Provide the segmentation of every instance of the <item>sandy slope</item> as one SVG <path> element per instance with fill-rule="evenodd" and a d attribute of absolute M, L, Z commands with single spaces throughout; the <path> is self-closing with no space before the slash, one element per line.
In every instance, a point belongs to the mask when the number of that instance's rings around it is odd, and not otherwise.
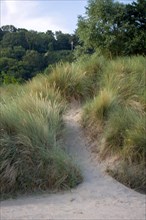
<path fill-rule="evenodd" d="M 81 219 L 120 220 L 144 220 L 146 212 L 145 211 L 145 196 L 127 188 L 102 172 L 101 169 L 94 159 L 91 158 L 90 154 L 86 148 L 86 143 L 85 138 L 82 132 L 78 121 L 80 117 L 80 108 L 74 104 L 65 116 L 64 118 L 66 125 L 66 144 L 68 152 L 75 158 L 75 160 L 79 165 L 83 173 L 84 179 L 83 183 L 78 186 L 77 188 L 70 191 L 56 194 L 49 194 L 34 196 L 23 197 L 13 200 L 8 200 L 1 202 L 1 220 L 11 219 L 15 220 L 44 219 Z"/>

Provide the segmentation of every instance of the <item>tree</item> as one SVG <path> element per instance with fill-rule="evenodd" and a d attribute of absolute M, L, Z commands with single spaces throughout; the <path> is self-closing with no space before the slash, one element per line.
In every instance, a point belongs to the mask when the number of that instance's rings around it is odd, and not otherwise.
<path fill-rule="evenodd" d="M 65 34 L 61 32 L 56 32 L 56 36 L 50 29 L 46 33 L 42 32 L 33 31 L 33 30 L 29 31 L 23 28 L 16 28 L 12 25 L 7 25 L 0 28 L 0 84 L 3 83 L 14 82 L 15 80 L 18 82 L 23 82 L 26 80 L 30 79 L 38 73 L 44 70 L 48 65 L 56 63 L 60 61 L 64 61 L 73 62 L 73 53 L 71 50 L 71 41 L 73 41 L 76 46 L 78 43 L 78 39 L 75 35 Z"/>
<path fill-rule="evenodd" d="M 56 45 L 55 49 L 58 50 L 70 50 L 71 48 L 71 35 L 69 34 L 65 34 L 60 31 L 56 31 L 55 33 L 56 39 Z"/>
<path fill-rule="evenodd" d="M 6 47 L 11 47 L 13 48 L 15 46 L 21 46 L 26 49 L 28 49 L 28 44 L 26 39 L 25 34 L 24 32 L 9 32 L 5 33 L 1 41 L 1 46 L 5 48 Z"/>
<path fill-rule="evenodd" d="M 4 33 L 1 29 L 0 27 L 0 42 L 2 40 Z"/>
<path fill-rule="evenodd" d="M 49 51 L 53 51 L 55 48 L 55 42 L 56 42 L 54 33 L 50 30 L 49 29 L 46 33 L 46 45 L 47 43 L 46 47 Z"/>
<path fill-rule="evenodd" d="M 15 26 L 11 25 L 4 25 L 6 26 L 2 26 L 1 29 L 3 32 L 12 32 L 10 33 L 15 32 L 17 31 L 17 28 Z"/>
<path fill-rule="evenodd" d="M 133 54 L 146 54 L 146 1 L 144 0 L 138 0 L 136 4 L 136 2 L 134 2 L 130 5 L 131 4 L 126 5 L 125 9 L 125 13 L 123 13 L 123 17 L 122 18 L 124 22 L 123 28 L 124 26 L 126 30 L 125 33 L 125 42 L 124 53 Z"/>
<path fill-rule="evenodd" d="M 25 54 L 25 49 L 21 46 L 14 46 L 13 48 L 11 47 L 1 48 L 1 49 L 0 57 L 3 58 L 1 57 L 13 58 L 19 60 L 23 59 L 22 58 Z"/>
<path fill-rule="evenodd" d="M 145 28 L 146 22 L 146 0 L 140 0 L 136 3 L 129 4 L 125 5 L 111 0 L 88 0 L 88 6 L 86 9 L 86 16 L 84 17 L 80 16 L 78 19 L 78 26 L 77 33 L 79 37 L 80 41 L 86 49 L 90 49 L 95 50 L 99 48 L 104 52 L 112 53 L 114 55 L 119 55 L 142 54 L 146 54 L 146 37 L 145 33 L 146 27 Z"/>
<path fill-rule="evenodd" d="M 5 58 L 0 58 L 0 82 L 5 82 L 3 83 L 8 82 L 6 83 L 11 82 L 11 84 L 13 80 L 13 82 L 16 81 L 18 81 L 14 79 L 21 78 L 20 73 L 19 74 L 20 69 L 18 67 L 18 63 L 16 59 L 15 59 L 4 57 Z"/>
<path fill-rule="evenodd" d="M 25 74 L 27 75 L 23 78 L 28 79 L 32 77 L 32 76 L 37 75 L 35 74 L 43 70 L 45 66 L 44 59 L 37 51 L 31 50 L 27 50 L 27 51 L 24 57 L 23 58 L 23 64 L 24 68 L 28 74 Z M 27 76 L 28 75 L 30 76 Z"/>

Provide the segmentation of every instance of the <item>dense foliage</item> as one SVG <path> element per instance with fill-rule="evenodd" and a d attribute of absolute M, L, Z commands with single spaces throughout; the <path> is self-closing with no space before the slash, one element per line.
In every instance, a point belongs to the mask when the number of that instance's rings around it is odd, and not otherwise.
<path fill-rule="evenodd" d="M 84 50 L 90 50 L 94 51 L 98 48 L 100 48 L 102 52 L 112 55 L 125 55 L 142 54 L 146 54 L 146 0 L 136 0 L 138 1 L 131 4 L 124 4 L 117 2 L 113 0 L 89 0 L 88 5 L 86 9 L 86 17 L 80 16 L 78 19 L 78 27 L 77 32 L 81 42 L 83 43 Z"/>
<path fill-rule="evenodd" d="M 0 52 L 1 50 L 0 57 L 0 83 L 4 83 L 6 84 L 18 82 L 22 82 L 26 80 L 30 79 L 38 73 L 45 69 L 49 65 L 56 63 L 62 60 L 71 61 L 73 60 L 73 54 L 71 50 L 71 42 L 74 41 L 74 46 L 77 45 L 78 41 L 77 37 L 75 35 L 65 34 L 60 31 L 55 32 L 55 34 L 49 30 L 46 33 L 33 31 L 29 31 L 25 29 L 18 29 L 11 25 L 7 25 L 0 28 Z"/>

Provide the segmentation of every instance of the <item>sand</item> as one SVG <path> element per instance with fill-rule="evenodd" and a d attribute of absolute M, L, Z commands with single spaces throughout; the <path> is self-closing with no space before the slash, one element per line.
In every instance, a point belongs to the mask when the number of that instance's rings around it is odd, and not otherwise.
<path fill-rule="evenodd" d="M 139 193 L 124 186 L 105 173 L 98 162 L 92 155 L 87 144 L 87 140 L 83 133 L 79 122 L 81 113 L 81 107 L 75 102 L 64 117 L 64 119 L 66 126 L 66 133 L 65 140 L 67 151 L 74 159 L 82 171 L 84 179 L 83 182 L 74 189 L 68 191 L 51 194 L 47 193 L 39 195 L 22 196 L 15 199 L 10 199 L 1 202 L 0 213 L 1 220 L 32 220 L 63 219 L 83 219 L 114 220 L 145 220 L 146 213 L 145 208 L 146 201 L 145 195 Z"/>

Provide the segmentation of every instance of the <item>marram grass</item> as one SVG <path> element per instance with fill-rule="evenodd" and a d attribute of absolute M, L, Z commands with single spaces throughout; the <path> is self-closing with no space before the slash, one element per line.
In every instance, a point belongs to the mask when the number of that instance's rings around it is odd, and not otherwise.
<path fill-rule="evenodd" d="M 99 154 L 102 159 L 118 154 L 119 162 L 115 169 L 109 168 L 111 174 L 120 181 L 133 188 L 142 189 L 146 189 L 146 181 L 144 173 L 145 168 L 146 152 L 145 126 L 146 118 L 146 93 L 145 89 L 146 79 L 146 58 L 141 56 L 118 58 L 114 60 L 107 60 L 98 54 L 79 59 L 74 63 L 61 63 L 53 67 L 52 72 L 47 75 L 47 70 L 44 75 L 39 75 L 23 86 L 17 86 L 17 90 L 14 86 L 2 87 L 0 90 L 2 97 L 0 101 L 1 114 L 0 123 L 0 186 L 2 194 L 9 194 L 17 192 L 29 192 L 40 189 L 44 190 L 49 189 L 53 190 L 72 187 L 79 183 L 82 178 L 79 170 L 73 163 L 62 147 L 61 140 L 63 129 L 63 123 L 62 116 L 66 108 L 67 101 L 71 101 L 73 98 L 86 101 L 82 117 L 83 125 L 98 142 L 98 150 Z"/>
<path fill-rule="evenodd" d="M 116 170 L 109 169 L 111 174 L 117 178 L 120 181 L 133 188 L 146 189 L 146 178 L 144 175 L 144 171 L 146 167 L 146 91 L 146 58 L 141 56 L 135 57 L 127 57 L 106 61 L 100 80 L 99 85 L 100 88 L 95 97 L 86 103 L 83 113 L 82 118 L 83 125 L 93 138 L 98 140 L 98 146 L 97 146 L 100 157 L 103 159 L 117 155 L 119 159 L 119 165 Z M 126 171 L 124 163 L 128 167 Z"/>
<path fill-rule="evenodd" d="M 23 193 L 38 190 L 47 190 L 45 189 L 53 190 L 64 189 L 73 187 L 80 182 L 82 178 L 79 170 L 73 163 L 70 158 L 65 152 L 60 141 L 63 134 L 63 124 L 62 115 L 66 107 L 65 101 L 61 97 L 58 91 L 55 91 L 52 87 L 50 90 L 46 87 L 41 90 L 39 86 L 37 91 L 34 78 L 34 81 L 25 86 L 22 94 L 7 100 L 7 98 L 1 103 L 0 134 L 0 182 L 1 196 L 13 194 L 19 192 Z M 31 83 L 34 85 L 31 87 Z"/>

